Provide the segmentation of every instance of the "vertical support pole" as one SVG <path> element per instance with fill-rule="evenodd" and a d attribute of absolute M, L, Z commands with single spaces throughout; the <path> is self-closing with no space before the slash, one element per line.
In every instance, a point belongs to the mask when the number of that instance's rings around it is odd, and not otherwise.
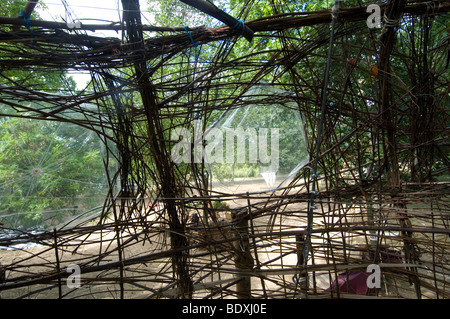
<path fill-rule="evenodd" d="M 235 252 L 236 250 L 235 265 L 237 270 L 242 273 L 238 274 L 239 281 L 236 285 L 238 299 L 251 299 L 251 277 L 249 273 L 253 268 L 253 259 L 251 255 L 249 242 L 248 223 L 247 215 L 245 211 L 233 210 L 232 213 L 232 220 L 235 227 L 235 235 L 240 238 L 234 242 Z"/>
<path fill-rule="evenodd" d="M 250 196 L 248 192 L 247 193 L 247 199 L 248 213 L 250 224 L 250 228 L 251 234 L 255 234 L 255 229 L 254 225 L 252 212 L 251 207 Z M 259 260 L 258 253 L 258 251 L 255 237 L 253 235 L 252 241 L 253 243 L 254 257 L 257 269 L 261 269 L 261 264 Z M 262 276 L 260 279 L 263 292 L 263 297 L 267 299 L 267 292 L 265 286 L 264 279 Z"/>
<path fill-rule="evenodd" d="M 54 244 L 56 260 L 56 269 L 58 274 L 58 291 L 59 299 L 62 299 L 62 288 L 61 273 L 59 257 L 58 249 L 57 236 L 57 232 L 55 228 L 54 229 L 53 233 L 54 237 Z"/>
<path fill-rule="evenodd" d="M 372 197 L 372 195 L 367 195 L 365 199 L 366 199 L 367 210 L 368 226 L 371 228 L 375 227 L 375 216 L 374 201 L 377 200 L 377 197 Z M 375 251 L 378 245 L 378 238 L 377 231 L 373 229 L 372 229 L 370 231 L 369 229 L 369 249 L 373 250 Z"/>
<path fill-rule="evenodd" d="M 304 266 L 306 262 L 305 259 L 304 251 L 305 233 L 300 233 L 295 236 L 296 247 L 297 253 L 297 265 L 300 266 L 300 265 Z M 306 273 L 295 274 L 293 277 L 293 282 L 306 292 L 307 287 L 308 288 L 307 278 L 307 273 L 305 272 Z"/>
<path fill-rule="evenodd" d="M 339 0 L 335 0 L 335 3 L 331 11 L 331 32 L 329 40 L 329 44 L 327 58 L 322 95 L 321 114 L 318 128 L 316 148 L 312 171 L 312 186 L 310 194 L 308 209 L 308 215 L 306 231 L 306 235 L 303 246 L 303 250 L 304 260 L 303 267 L 306 271 L 307 266 L 309 250 L 312 241 L 311 236 L 312 226 L 314 218 L 314 211 L 317 207 L 315 205 L 315 197 L 318 193 L 316 186 L 318 179 L 317 171 L 320 154 L 320 149 L 323 137 L 323 130 L 325 119 L 325 114 L 327 103 L 328 86 L 330 74 L 333 50 L 334 38 L 339 8 Z M 308 280 L 308 276 L 306 276 L 306 289 L 309 285 Z M 305 292 L 305 296 L 307 296 L 306 291 Z"/>
<path fill-rule="evenodd" d="M 391 56 L 397 40 L 397 25 L 403 15 L 407 2 L 406 0 L 389 0 L 385 10 L 385 21 L 394 21 L 385 24 L 380 37 L 381 46 L 379 56 L 379 76 L 380 108 L 379 112 L 384 127 L 383 132 L 386 136 L 386 143 L 382 145 L 386 160 L 386 169 L 387 187 L 393 200 L 393 204 L 398 213 L 399 224 L 403 228 L 411 228 L 411 221 L 407 213 L 406 204 L 396 200 L 402 188 L 400 174 L 398 155 L 399 152 L 397 139 L 399 135 L 396 124 L 397 112 L 394 106 L 396 98 L 392 87 L 391 64 Z M 413 239 L 413 232 L 405 230 L 401 230 L 404 246 L 405 258 L 405 262 L 412 264 L 416 262 L 418 252 L 416 250 Z M 416 267 L 408 267 L 410 282 L 415 286 L 417 298 L 421 299 L 422 297 L 420 280 L 418 276 Z"/>
<path fill-rule="evenodd" d="M 2 284 L 6 282 L 6 272 L 4 268 L 1 263 L 0 261 L 0 284 Z"/>
<path fill-rule="evenodd" d="M 303 245 L 305 238 L 305 237 L 304 233 L 300 234 L 297 234 L 296 237 L 296 241 L 297 255 L 298 261 L 297 261 L 299 265 L 303 265 L 304 262 Z"/>
<path fill-rule="evenodd" d="M 141 15 L 139 0 L 121 0 L 123 9 L 123 20 L 126 25 L 126 35 L 128 43 L 133 50 L 142 54 L 141 59 L 137 58 L 133 59 L 135 79 L 142 102 L 144 112 L 147 122 L 148 147 L 156 168 L 156 175 L 160 183 L 160 189 L 168 219 L 170 231 L 171 246 L 176 252 L 171 256 L 173 273 L 178 285 L 180 298 L 187 299 L 192 298 L 193 288 L 193 284 L 190 275 L 188 260 L 188 254 L 184 248 L 188 246 L 187 239 L 185 235 L 185 226 L 182 222 L 183 217 L 180 218 L 176 198 L 180 197 L 180 190 L 177 177 L 170 158 L 168 141 L 164 136 L 160 107 L 157 102 L 157 92 L 152 82 L 147 63 L 149 58 L 145 56 L 144 37 L 142 28 Z"/>
<path fill-rule="evenodd" d="M 297 265 L 304 265 L 305 261 L 304 259 L 305 259 L 303 247 L 305 240 L 305 235 L 306 234 L 302 233 L 301 234 L 297 234 L 295 237 L 297 253 Z M 294 276 L 294 281 L 295 279 L 302 289 L 307 289 L 306 280 L 301 280 L 301 278 L 307 277 L 306 273 L 302 273 L 297 276 Z"/>

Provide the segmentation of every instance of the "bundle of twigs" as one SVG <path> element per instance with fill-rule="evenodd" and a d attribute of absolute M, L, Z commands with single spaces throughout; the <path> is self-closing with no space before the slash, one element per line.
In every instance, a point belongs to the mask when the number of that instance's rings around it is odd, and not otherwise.
<path fill-rule="evenodd" d="M 27 56 L 23 56 L 23 60 L 17 60 L 13 55 L 9 61 L 6 54 L 3 61 L 12 67 L 22 68 L 26 65 L 40 65 L 50 67 L 79 68 L 88 70 L 97 67 L 115 68 L 124 63 L 130 63 L 139 57 L 134 50 L 119 39 L 113 38 L 101 38 L 80 33 L 80 31 L 101 30 L 121 30 L 125 27 L 117 24 L 99 25 L 84 25 L 73 32 L 68 32 L 63 30 L 73 31 L 73 27 L 68 27 L 65 23 L 33 20 L 31 25 L 35 26 L 32 38 L 28 31 L 13 32 L 0 32 L 0 42 L 30 45 L 34 47 L 43 46 L 41 50 L 52 54 L 51 59 L 41 56 L 36 52 Z M 142 31 L 169 32 L 177 32 L 178 34 L 145 39 L 144 54 L 147 59 L 152 59 L 165 55 L 171 55 L 180 52 L 193 45 L 193 41 L 199 45 L 224 40 L 236 36 L 236 31 L 227 26 L 214 28 L 198 27 L 190 29 L 192 41 L 183 28 L 156 27 L 143 25 L 139 27 Z M 299 27 L 312 26 L 330 23 L 331 15 L 329 10 L 322 11 L 282 14 L 257 19 L 245 22 L 247 26 L 256 32 L 276 32 Z M 404 7 L 404 14 L 419 15 L 435 15 L 447 13 L 450 9 L 450 5 L 443 1 L 433 1 L 425 3 L 417 3 L 413 1 Z M 351 8 L 341 8 L 338 13 L 340 23 L 349 23 L 361 21 L 365 21 L 368 17 L 367 7 L 355 7 Z M 0 24 L 23 25 L 23 19 L 0 17 Z M 380 4 L 381 14 L 383 14 L 385 5 Z"/>

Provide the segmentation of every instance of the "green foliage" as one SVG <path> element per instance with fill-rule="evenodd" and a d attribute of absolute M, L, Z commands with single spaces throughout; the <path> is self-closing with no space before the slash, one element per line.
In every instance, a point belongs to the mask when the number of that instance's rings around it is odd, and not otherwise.
<path fill-rule="evenodd" d="M 214 163 L 209 165 L 212 167 L 213 178 L 218 180 L 222 182 L 225 181 L 230 181 L 235 179 L 253 177 L 258 177 L 260 169 L 257 164 L 241 163 L 230 164 L 228 163 Z"/>
<path fill-rule="evenodd" d="M 99 141 L 93 132 L 89 132 L 78 126 L 64 123 L 48 122 L 17 118 L 2 118 L 0 125 L 0 218 L 6 225 L 15 227 L 20 226 L 24 227 L 49 226 L 61 222 L 76 213 L 82 212 L 101 204 L 107 189 L 105 182 L 104 171 L 101 157 Z"/>
<path fill-rule="evenodd" d="M 8 227 L 31 227 L 55 225 L 70 216 L 99 204 L 102 197 L 98 195 L 105 185 L 101 185 L 104 171 L 98 144 L 94 145 L 94 135 L 79 127 L 69 124 L 27 119 L 23 112 L 19 114 L 5 105 L 0 105 L 0 178 L 0 219 Z M 1 70 L 0 85 L 18 85 L 52 93 L 63 93 L 67 90 L 75 90 L 76 84 L 72 78 L 67 76 L 67 70 L 57 70 L 51 71 L 31 65 L 25 65 L 21 68 Z M 20 16 L 20 10 L 28 1 L 2 1 L 0 8 L 0 15 L 13 17 Z M 11 54 L 24 48 L 4 42 L 2 50 Z M 43 105 L 34 105 L 27 101 L 14 101 L 12 102 L 38 108 L 47 107 Z M 40 19 L 35 9 L 30 18 Z M 33 46 L 28 46 L 27 50 L 34 50 Z M 40 1 L 38 6 L 45 7 Z M 16 118 L 18 114 L 25 118 Z M 1 97 L 6 102 L 6 96 Z M 2 58 L 0 54 L 0 65 Z"/>
<path fill-rule="evenodd" d="M 11 17 L 20 15 L 20 9 L 21 9 L 26 5 L 27 1 L 28 0 L 17 0 L 19 1 L 13 0 L 5 0 L 1 2 L 0 11 L 0 15 L 3 16 L 9 16 Z"/>
<path fill-rule="evenodd" d="M 76 89 L 76 84 L 72 77 L 67 76 L 67 71 L 63 70 L 54 70 L 50 72 L 47 70 L 31 65 L 27 65 L 13 70 L 2 70 L 2 75 L 0 78 L 0 84 L 13 82 L 23 86 L 31 86 L 37 90 L 44 90 L 52 92 L 72 91 Z M 20 10 L 24 7 L 27 2 L 26 0 L 7 0 L 2 2 L 0 8 L 0 16 L 15 17 L 20 16 Z M 9 50 L 11 55 L 18 50 L 23 50 L 23 48 L 18 47 L 13 44 L 2 43 L 3 51 Z M 31 15 L 31 19 L 39 19 L 39 17 L 36 8 Z M 37 7 L 45 8 L 45 4 L 39 1 Z M 10 32 L 10 26 L 0 26 Z M 28 46 L 26 50 L 34 50 L 32 46 Z M 2 56 L 0 53 L 0 66 L 2 63 Z"/>
<path fill-rule="evenodd" d="M 212 205 L 214 209 L 223 210 L 227 210 L 229 209 L 229 205 L 226 203 L 222 201 L 214 201 L 213 200 Z"/>

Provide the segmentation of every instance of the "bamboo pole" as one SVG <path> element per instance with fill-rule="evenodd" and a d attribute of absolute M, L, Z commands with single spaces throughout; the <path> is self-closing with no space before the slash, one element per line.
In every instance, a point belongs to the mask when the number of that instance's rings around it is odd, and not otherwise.
<path fill-rule="evenodd" d="M 253 268 L 254 262 L 250 252 L 249 235 L 248 213 L 240 210 L 232 210 L 232 224 L 234 225 L 235 233 L 239 239 L 234 242 L 235 250 L 235 267 L 239 270 L 237 277 L 241 280 L 236 285 L 238 299 L 247 299 L 251 298 L 251 275 L 239 274 L 239 272 L 246 273 L 250 272 Z"/>
<path fill-rule="evenodd" d="M 56 268 L 56 273 L 60 274 L 61 272 L 59 256 L 58 245 L 58 241 L 57 232 L 55 228 L 53 232 L 54 234 L 54 248 L 55 252 Z M 58 276 L 58 295 L 59 299 L 62 299 L 62 281 L 61 276 Z"/>

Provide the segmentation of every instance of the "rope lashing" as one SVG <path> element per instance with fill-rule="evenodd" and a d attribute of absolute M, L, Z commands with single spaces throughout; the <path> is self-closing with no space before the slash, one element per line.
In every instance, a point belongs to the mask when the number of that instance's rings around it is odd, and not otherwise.
<path fill-rule="evenodd" d="M 384 12 L 383 19 L 384 24 L 383 28 L 378 36 L 378 38 L 382 38 L 380 37 L 387 32 L 387 28 L 392 28 L 396 27 L 399 23 L 402 17 L 400 17 L 397 19 L 391 19 L 385 15 L 387 14 L 385 13 Z"/>
<path fill-rule="evenodd" d="M 387 27 L 394 27 L 398 25 L 401 19 L 401 17 L 398 19 L 390 19 L 384 14 L 383 18 L 384 22 L 384 26 Z"/>
<path fill-rule="evenodd" d="M 193 37 L 187 26 L 185 26 L 184 29 L 188 35 L 191 41 L 195 48 L 196 47 L 199 45 L 198 43 L 194 41 Z"/>
<path fill-rule="evenodd" d="M 234 27 L 233 26 L 233 30 L 236 30 L 237 31 L 242 28 L 241 34 L 244 33 L 245 29 L 245 21 L 243 20 L 238 20 L 238 21 Z"/>
<path fill-rule="evenodd" d="M 24 18 L 25 26 L 25 27 L 30 31 L 31 37 L 34 37 L 34 35 L 31 28 L 32 25 L 30 20 L 30 16 L 28 16 L 24 13 L 23 9 L 20 9 L 20 13 L 23 18 Z"/>

